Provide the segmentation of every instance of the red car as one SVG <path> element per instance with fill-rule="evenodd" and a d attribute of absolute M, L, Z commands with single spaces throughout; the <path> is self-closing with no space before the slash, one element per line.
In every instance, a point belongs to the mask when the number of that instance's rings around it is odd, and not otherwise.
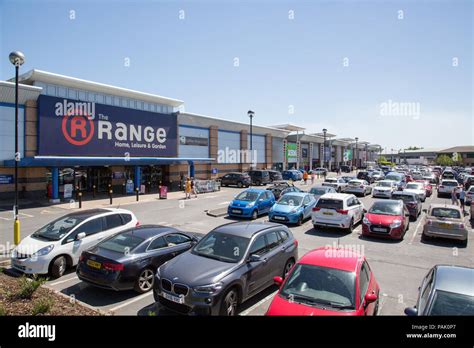
<path fill-rule="evenodd" d="M 332 247 L 322 247 L 306 253 L 292 269 L 284 281 L 281 277 L 274 277 L 275 283 L 281 287 L 273 299 L 266 313 L 269 316 L 300 316 L 304 315 L 333 316 L 349 316 L 376 315 L 378 311 L 379 299 L 379 286 L 364 256 L 351 249 Z"/>
<path fill-rule="evenodd" d="M 412 182 L 413 180 L 413 179 L 412 175 L 408 174 L 406 174 L 405 177 L 406 182 Z"/>
<path fill-rule="evenodd" d="M 432 194 L 432 186 L 428 180 L 416 180 L 416 182 L 420 182 L 424 184 L 424 188 L 426 192 L 426 197 L 430 197 Z"/>
<path fill-rule="evenodd" d="M 404 236 L 409 227 L 409 221 L 410 215 L 402 200 L 383 200 L 375 202 L 369 210 L 364 216 L 362 224 L 362 235 L 367 236 L 373 236 L 397 239 L 403 239 Z"/>

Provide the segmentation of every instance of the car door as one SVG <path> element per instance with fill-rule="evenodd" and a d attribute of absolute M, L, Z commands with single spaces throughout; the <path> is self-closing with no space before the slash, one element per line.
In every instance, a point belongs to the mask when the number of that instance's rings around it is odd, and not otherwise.
<path fill-rule="evenodd" d="M 221 179 L 221 185 L 227 185 L 231 184 L 230 180 L 231 176 L 230 174 L 228 174 L 224 175 Z"/>
<path fill-rule="evenodd" d="M 123 219 L 120 214 L 112 214 L 104 217 L 104 225 L 102 230 L 97 237 L 100 241 L 119 232 L 124 229 L 124 223 Z"/>
<path fill-rule="evenodd" d="M 268 190 L 265 194 L 266 208 L 267 212 L 271 209 L 275 202 L 274 194 L 269 191 Z"/>
<path fill-rule="evenodd" d="M 247 295 L 251 296 L 255 294 L 262 289 L 268 279 L 269 269 L 271 267 L 266 257 L 267 249 L 267 245 L 265 233 L 261 233 L 255 237 L 249 249 L 248 257 L 253 255 L 257 255 L 261 258 L 259 261 L 247 262 L 246 283 Z"/>
<path fill-rule="evenodd" d="M 371 292 L 370 284 L 371 280 L 370 270 L 368 267 L 366 262 L 364 261 L 361 266 L 359 273 L 359 311 L 365 315 L 371 313 L 371 309 L 373 310 L 374 303 L 370 304 L 366 303 L 365 298 L 366 294 Z"/>
<path fill-rule="evenodd" d="M 272 285 L 274 276 L 282 276 L 286 260 L 284 259 L 285 255 L 281 248 L 283 241 L 280 234 L 277 230 L 273 230 L 265 233 L 266 240 L 266 244 L 267 250 L 264 256 L 267 260 L 269 266 L 268 270 L 269 272 L 266 277 L 266 285 Z"/>
<path fill-rule="evenodd" d="M 174 257 L 173 253 L 171 252 L 167 241 L 166 241 L 164 236 L 159 236 L 152 240 L 148 246 L 146 250 L 146 258 L 149 258 L 148 264 L 151 264 L 153 267 L 155 269 Z"/>
<path fill-rule="evenodd" d="M 364 207 L 362 203 L 358 198 L 354 197 L 353 200 L 354 208 L 354 212 L 356 216 L 356 218 L 354 219 L 354 223 L 355 222 L 362 220 L 364 211 Z"/>
<path fill-rule="evenodd" d="M 171 253 L 171 257 L 174 257 L 178 255 L 191 248 L 192 244 L 192 239 L 189 237 L 180 233 L 170 233 L 165 236 L 165 239 L 168 244 L 169 250 L 170 255 Z"/>
<path fill-rule="evenodd" d="M 419 296 L 416 307 L 418 311 L 418 315 L 427 315 L 426 310 L 429 306 L 431 291 L 433 283 L 433 279 L 434 271 L 432 268 L 428 273 L 424 279 L 420 288 L 419 289 Z"/>
<path fill-rule="evenodd" d="M 304 198 L 302 204 L 303 202 L 302 208 L 303 206 L 303 216 L 304 218 L 308 218 L 311 214 L 312 210 L 312 208 L 314 205 L 314 197 L 311 195 L 306 195 Z"/>
<path fill-rule="evenodd" d="M 86 250 L 94 246 L 99 242 L 98 237 L 103 229 L 104 221 L 104 217 L 95 217 L 85 222 L 80 225 L 64 240 L 64 244 L 66 249 L 72 257 L 74 266 L 77 263 L 82 251 Z M 80 240 L 76 240 L 78 233 L 85 233 L 85 237 Z"/>

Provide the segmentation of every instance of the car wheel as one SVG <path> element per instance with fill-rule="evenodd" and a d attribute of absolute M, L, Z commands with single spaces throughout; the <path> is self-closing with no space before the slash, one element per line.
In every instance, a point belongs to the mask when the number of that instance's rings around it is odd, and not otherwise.
<path fill-rule="evenodd" d="M 430 237 L 426 236 L 423 232 L 421 236 L 421 241 L 425 241 L 425 242 L 430 240 Z"/>
<path fill-rule="evenodd" d="M 51 265 L 50 272 L 53 278 L 57 279 L 63 276 L 67 268 L 67 262 L 65 257 L 63 256 L 59 256 L 61 257 L 58 257 L 53 261 Z"/>
<path fill-rule="evenodd" d="M 255 209 L 252 213 L 251 218 L 252 220 L 256 220 L 258 217 L 258 211 Z"/>
<path fill-rule="evenodd" d="M 242 188 L 243 186 L 242 182 L 238 182 L 237 185 L 238 188 Z"/>
<path fill-rule="evenodd" d="M 341 193 L 341 189 L 339 186 L 337 189 L 338 194 L 339 193 Z"/>
<path fill-rule="evenodd" d="M 221 311 L 220 315 L 227 316 L 234 316 L 237 314 L 238 300 L 238 294 L 236 290 L 234 289 L 230 289 L 226 294 L 223 299 L 221 306 Z"/>
<path fill-rule="evenodd" d="M 354 226 L 354 221 L 355 220 L 351 219 L 349 227 L 347 229 L 348 232 L 351 233 L 353 232 Z"/>
<path fill-rule="evenodd" d="M 300 226 L 303 224 L 303 215 L 300 215 L 298 218 L 297 225 Z"/>
<path fill-rule="evenodd" d="M 148 268 L 147 268 L 143 270 L 142 271 L 138 277 L 134 288 L 136 292 L 141 293 L 145 293 L 153 289 L 154 281 L 154 274 L 152 270 Z"/>
<path fill-rule="evenodd" d="M 290 271 L 294 265 L 294 261 L 293 259 L 289 259 L 286 263 L 282 274 L 282 278 L 285 279 L 288 275 Z"/>
<path fill-rule="evenodd" d="M 468 241 L 467 237 L 466 240 L 460 242 L 460 244 L 463 248 L 467 247 Z"/>
<path fill-rule="evenodd" d="M 377 316 L 378 315 L 379 305 L 379 297 L 376 302 L 374 307 L 373 316 Z"/>

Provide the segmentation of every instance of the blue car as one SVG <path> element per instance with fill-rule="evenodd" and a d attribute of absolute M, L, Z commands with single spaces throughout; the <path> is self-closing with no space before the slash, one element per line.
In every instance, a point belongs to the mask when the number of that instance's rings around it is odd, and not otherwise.
<path fill-rule="evenodd" d="M 276 222 L 296 224 L 301 225 L 305 219 L 307 219 L 311 217 L 312 210 L 317 201 L 313 194 L 304 192 L 292 192 L 284 195 L 279 199 L 271 209 L 269 213 L 269 220 Z"/>
<path fill-rule="evenodd" d="M 275 204 L 275 197 L 272 192 L 268 190 L 256 189 L 251 188 L 243 191 L 235 197 L 235 199 L 229 204 L 228 209 L 228 216 L 245 217 L 255 219 L 262 214 L 268 213 L 273 205 Z"/>
<path fill-rule="evenodd" d="M 286 171 L 282 171 L 282 174 L 283 180 L 290 180 L 297 181 L 302 180 L 303 176 L 303 175 L 300 171 L 296 170 L 284 170 Z"/>

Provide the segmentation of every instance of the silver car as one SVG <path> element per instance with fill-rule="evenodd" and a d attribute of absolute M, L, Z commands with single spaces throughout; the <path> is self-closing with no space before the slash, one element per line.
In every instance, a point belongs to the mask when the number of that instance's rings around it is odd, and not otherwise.
<path fill-rule="evenodd" d="M 376 183 L 375 186 L 372 191 L 372 195 L 374 198 L 376 197 L 391 198 L 392 193 L 396 190 L 396 184 L 394 181 L 390 180 L 381 180 Z"/>
<path fill-rule="evenodd" d="M 352 193 L 352 194 L 365 196 L 372 193 L 372 188 L 367 181 L 359 179 L 350 180 L 344 192 L 347 193 Z"/>
<path fill-rule="evenodd" d="M 468 237 L 468 231 L 464 219 L 464 215 L 460 208 L 456 205 L 432 204 L 428 209 L 421 238 L 426 239 L 430 237 L 435 237 L 453 239 L 459 240 L 463 242 L 463 244 L 467 245 Z"/>
<path fill-rule="evenodd" d="M 411 182 L 407 183 L 403 191 L 410 192 L 412 192 L 418 195 L 418 196 L 422 202 L 425 202 L 426 198 L 426 191 L 424 187 L 424 184 L 420 182 Z"/>

